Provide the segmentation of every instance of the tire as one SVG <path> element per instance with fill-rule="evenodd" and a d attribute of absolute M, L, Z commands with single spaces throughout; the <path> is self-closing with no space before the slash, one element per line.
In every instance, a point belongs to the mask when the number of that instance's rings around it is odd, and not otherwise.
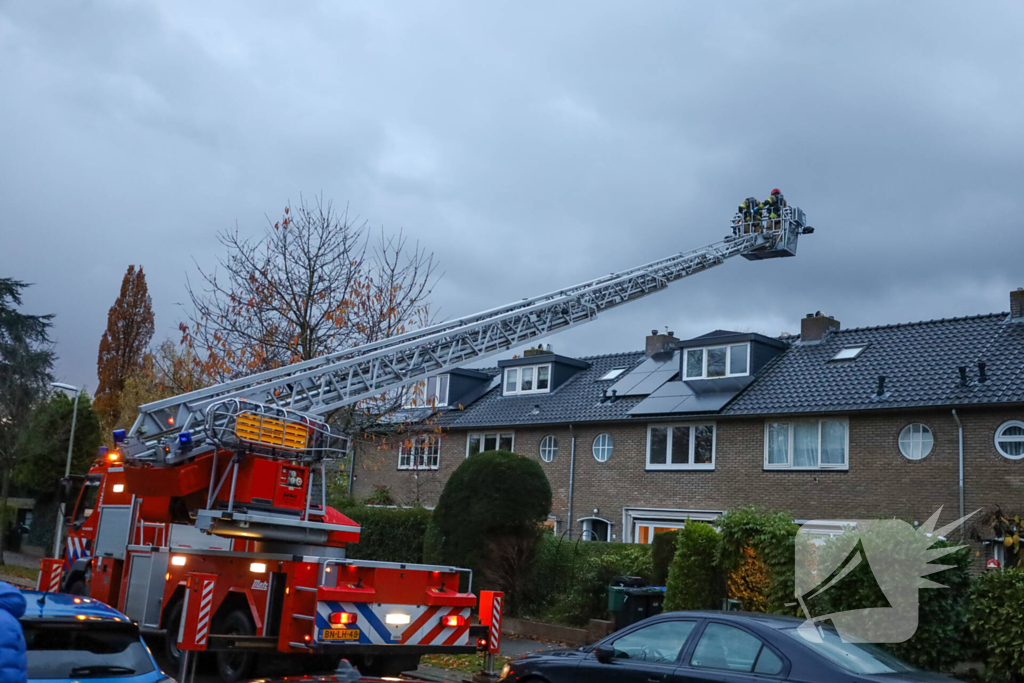
<path fill-rule="evenodd" d="M 71 595 L 82 596 L 88 596 L 88 588 L 84 578 L 79 576 L 71 581 L 67 588 L 66 593 Z"/>
<path fill-rule="evenodd" d="M 222 681 L 226 683 L 235 683 L 250 678 L 258 655 L 254 652 L 228 651 L 216 651 L 216 661 L 218 672 Z M 228 635 L 255 635 L 255 627 L 251 615 L 247 612 L 240 609 L 235 609 L 220 619 L 214 629 L 214 633 Z"/>
<path fill-rule="evenodd" d="M 180 663 L 181 653 L 177 646 L 177 639 L 182 616 L 183 604 L 183 600 L 177 600 L 171 608 L 165 621 L 165 627 L 164 648 L 165 654 L 170 663 L 172 671 L 177 672 L 180 667 Z"/>

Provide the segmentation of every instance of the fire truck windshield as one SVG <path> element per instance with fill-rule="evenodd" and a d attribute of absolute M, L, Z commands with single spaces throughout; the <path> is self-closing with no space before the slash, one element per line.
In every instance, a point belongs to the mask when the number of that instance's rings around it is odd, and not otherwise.
<path fill-rule="evenodd" d="M 76 511 L 75 517 L 75 521 L 86 519 L 91 516 L 95 507 L 100 489 L 100 481 L 86 481 L 83 488 Z"/>

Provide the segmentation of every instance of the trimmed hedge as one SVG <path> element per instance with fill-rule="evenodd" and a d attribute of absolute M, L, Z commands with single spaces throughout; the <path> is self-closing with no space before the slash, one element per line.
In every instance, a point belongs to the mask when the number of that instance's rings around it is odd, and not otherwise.
<path fill-rule="evenodd" d="M 670 567 L 675 559 L 679 530 L 665 531 L 654 535 L 652 543 L 653 574 L 651 584 L 657 586 L 663 586 L 667 585 Z"/>
<path fill-rule="evenodd" d="M 729 581 L 730 591 L 728 597 L 740 600 L 744 609 L 797 616 L 797 608 L 793 605 L 794 587 L 794 541 L 798 528 L 790 515 L 781 512 L 767 513 L 751 507 L 728 511 L 717 520 L 722 539 L 719 565 Z M 758 594 L 735 593 L 738 586 Z M 762 582 L 761 571 L 762 566 L 765 576 Z"/>
<path fill-rule="evenodd" d="M 356 505 L 342 508 L 339 511 L 361 525 L 360 542 L 346 546 L 346 556 L 353 559 L 367 559 L 381 561 L 420 563 L 424 561 L 424 546 L 431 524 L 432 512 L 423 508 L 391 508 Z"/>
<path fill-rule="evenodd" d="M 1024 569 L 1013 568 L 1000 571 L 990 571 L 977 578 L 971 592 L 967 610 L 969 626 L 986 665 L 987 679 L 995 681 L 1024 681 L 1024 619 L 1021 615 L 1021 607 L 1024 603 Z"/>
<path fill-rule="evenodd" d="M 590 619 L 607 619 L 607 588 L 616 576 L 640 576 L 650 583 L 653 576 L 651 545 L 646 545 L 569 540 L 546 535 L 539 545 L 522 597 L 522 613 L 546 621 L 574 626 L 585 627 Z"/>
<path fill-rule="evenodd" d="M 717 608 L 720 602 L 721 590 L 717 563 L 721 545 L 721 535 L 707 523 L 688 521 L 684 528 L 677 532 L 676 554 L 669 570 L 664 607 L 665 611 L 709 609 Z"/>

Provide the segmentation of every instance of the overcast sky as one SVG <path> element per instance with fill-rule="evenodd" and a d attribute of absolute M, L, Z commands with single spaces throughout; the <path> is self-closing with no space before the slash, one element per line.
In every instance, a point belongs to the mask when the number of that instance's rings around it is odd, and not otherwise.
<path fill-rule="evenodd" d="M 216 232 L 236 226 L 255 235 L 289 201 L 320 193 L 378 226 L 404 230 L 438 255 L 445 274 L 433 300 L 446 318 L 468 314 L 722 239 L 739 199 L 780 187 L 818 231 L 801 239 L 798 258 L 756 263 L 737 259 L 549 341 L 559 353 L 580 355 L 640 349 L 649 329 L 666 327 L 689 337 L 720 327 L 769 333 L 798 332 L 801 315 L 821 309 L 850 327 L 1008 310 L 1010 287 L 1024 286 L 1024 40 L 1024 5 L 1018 2 L 619 2 L 174 2 L 0 0 L 0 275 L 30 282 L 25 310 L 56 314 L 57 378 L 94 389 L 97 346 L 127 264 L 143 265 L 153 299 L 158 341 L 175 334 L 193 258 L 207 266 L 219 255 Z"/>

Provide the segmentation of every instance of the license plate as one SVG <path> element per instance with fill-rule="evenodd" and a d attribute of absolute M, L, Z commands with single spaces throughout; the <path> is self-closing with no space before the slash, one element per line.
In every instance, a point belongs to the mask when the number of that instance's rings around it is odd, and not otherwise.
<path fill-rule="evenodd" d="M 325 629 L 321 631 L 321 636 L 323 640 L 358 640 L 360 636 L 360 629 Z"/>

